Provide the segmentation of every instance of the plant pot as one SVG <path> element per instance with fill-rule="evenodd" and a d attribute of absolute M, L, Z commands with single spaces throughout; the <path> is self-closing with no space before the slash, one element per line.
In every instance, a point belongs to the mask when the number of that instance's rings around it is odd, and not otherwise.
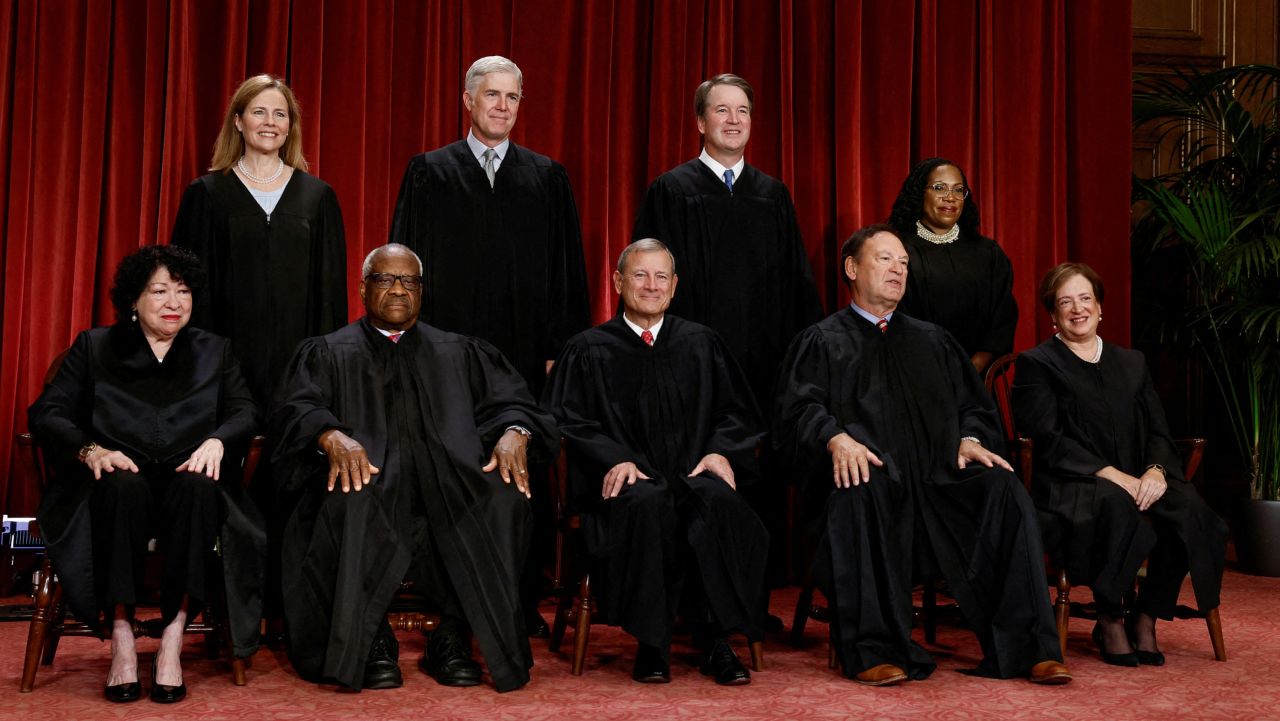
<path fill-rule="evenodd" d="M 1268 500 L 1236 499 L 1232 505 L 1232 530 L 1240 571 L 1254 575 L 1280 577 L 1280 501 Z"/>

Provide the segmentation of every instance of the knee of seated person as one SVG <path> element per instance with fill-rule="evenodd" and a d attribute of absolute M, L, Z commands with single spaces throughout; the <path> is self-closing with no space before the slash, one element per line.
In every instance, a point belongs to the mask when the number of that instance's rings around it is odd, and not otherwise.
<path fill-rule="evenodd" d="M 339 515 L 377 501 L 376 494 L 370 486 L 358 491 L 342 492 L 340 488 L 326 492 L 321 507 L 321 513 L 327 515 Z"/>
<path fill-rule="evenodd" d="M 202 473 L 190 472 L 175 473 L 171 482 L 184 493 L 195 494 L 212 497 L 216 496 L 218 481 Z"/>
<path fill-rule="evenodd" d="M 674 507 L 669 491 L 654 484 L 643 481 L 637 481 L 634 485 L 624 486 L 618 497 L 608 502 L 620 502 L 630 507 L 659 510 L 665 507 Z"/>
<path fill-rule="evenodd" d="M 530 500 L 516 489 L 514 485 L 510 486 L 504 485 L 491 495 L 487 501 L 493 509 L 504 517 L 531 512 Z"/>
<path fill-rule="evenodd" d="M 143 475 L 124 469 L 117 469 L 110 472 L 103 472 L 101 479 L 93 481 L 94 492 L 99 494 L 104 493 L 120 496 L 132 496 L 150 494 L 149 482 Z"/>

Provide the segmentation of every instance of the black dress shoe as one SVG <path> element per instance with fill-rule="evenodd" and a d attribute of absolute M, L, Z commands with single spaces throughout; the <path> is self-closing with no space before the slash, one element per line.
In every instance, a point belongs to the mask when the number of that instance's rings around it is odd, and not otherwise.
<path fill-rule="evenodd" d="M 168 704 L 175 703 L 184 699 L 187 693 L 187 689 L 184 682 L 176 686 L 163 685 L 156 682 L 157 674 L 157 656 L 152 656 L 152 686 L 149 695 L 150 700 L 157 703 Z"/>
<path fill-rule="evenodd" d="M 632 675 L 633 680 L 642 683 L 669 683 L 671 679 L 669 665 L 659 648 L 645 644 L 640 644 L 637 653 Z"/>
<path fill-rule="evenodd" d="M 427 643 L 426 652 L 419 662 L 420 669 L 436 680 L 441 685 L 457 687 L 480 685 L 482 673 L 480 665 L 472 659 L 470 635 L 453 624 L 443 624 L 432 633 Z"/>
<path fill-rule="evenodd" d="M 1092 634 L 1093 640 L 1097 647 L 1104 662 L 1110 665 L 1126 667 L 1137 667 L 1139 663 L 1138 655 L 1131 650 L 1126 653 L 1111 653 L 1107 651 L 1105 646 L 1101 624 L 1095 624 Z"/>
<path fill-rule="evenodd" d="M 531 638 L 537 638 L 541 639 L 550 638 L 550 628 L 546 622 L 540 614 L 536 612 L 530 612 L 525 620 L 527 635 Z"/>
<path fill-rule="evenodd" d="M 401 687 L 404 682 L 398 664 L 398 642 L 389 626 L 384 623 L 378 630 L 367 658 L 362 686 L 367 689 L 385 689 Z"/>
<path fill-rule="evenodd" d="M 745 685 L 750 683 L 750 673 L 743 665 L 727 640 L 722 638 L 712 642 L 709 652 L 700 667 L 701 673 L 712 677 L 718 685 L 729 686 Z"/>
<path fill-rule="evenodd" d="M 124 703 L 136 701 L 141 698 L 141 684 L 137 681 L 113 685 L 104 686 L 104 697 L 109 701 L 117 703 Z"/>

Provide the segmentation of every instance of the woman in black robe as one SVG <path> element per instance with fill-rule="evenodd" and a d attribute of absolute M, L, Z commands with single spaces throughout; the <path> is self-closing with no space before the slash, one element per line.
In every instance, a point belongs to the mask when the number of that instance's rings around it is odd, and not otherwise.
<path fill-rule="evenodd" d="M 153 663 L 152 700 L 168 703 L 185 697 L 179 656 L 188 612 L 216 593 L 215 540 L 222 550 L 232 638 L 236 656 L 249 656 L 256 650 L 264 541 L 259 514 L 241 492 L 240 460 L 257 426 L 257 410 L 227 340 L 188 326 L 193 301 L 203 289 L 204 273 L 196 256 L 178 247 L 148 246 L 127 257 L 118 267 L 111 295 L 118 319 L 116 325 L 81 332 L 52 380 L 29 410 L 29 426 L 55 472 L 37 515 L 72 613 L 91 624 L 104 614 L 112 637 L 112 663 L 104 695 L 114 702 L 134 701 L 141 696 L 131 618 L 143 574 L 143 558 L 152 537 L 166 554 L 160 588 L 163 635 Z"/>
<path fill-rule="evenodd" d="M 194 324 L 229 339 L 258 405 L 266 410 L 294 350 L 303 339 L 331 332 L 347 324 L 346 251 L 344 226 L 336 194 L 327 183 L 307 173 L 308 165 L 302 151 L 300 108 L 291 90 L 282 80 L 265 74 L 247 78 L 231 97 L 214 149 L 209 173 L 192 181 L 184 194 L 173 229 L 171 244 L 191 248 L 206 264 L 210 288 L 195 310 Z M 269 519 L 269 579 L 279 579 L 279 539 L 293 499 L 276 497 L 269 464 L 257 474 L 252 492 Z M 272 580 L 266 600 L 267 617 L 279 617 L 279 585 Z M 278 637 L 278 627 L 273 624 L 271 637 Z"/>
<path fill-rule="evenodd" d="M 979 234 L 979 212 L 962 169 L 945 158 L 928 158 L 915 166 L 903 183 L 889 219 L 909 252 L 910 266 L 907 291 L 898 308 L 909 316 L 943 326 L 962 345 L 980 376 L 994 359 L 1011 352 L 1019 312 L 1012 294 L 1012 266 L 1007 255 L 996 242 Z"/>
<path fill-rule="evenodd" d="M 1051 270 L 1041 282 L 1041 299 L 1059 332 L 1018 359 L 1012 405 L 1018 432 L 1034 441 L 1033 497 L 1042 514 L 1046 547 L 1074 581 L 1091 586 L 1098 609 L 1098 622 L 1093 635 L 1105 661 L 1119 666 L 1161 665 L 1165 661 L 1156 644 L 1155 619 L 1171 619 L 1184 578 L 1189 570 L 1198 607 L 1206 612 L 1218 606 L 1227 530 L 1224 523 L 1211 511 L 1186 480 L 1142 353 L 1103 342 L 1097 333 L 1104 294 L 1102 280 L 1086 264 L 1064 263 Z M 1149 567 L 1133 608 L 1125 608 L 1123 601 L 1145 559 Z"/>
<path fill-rule="evenodd" d="M 265 408 L 294 349 L 302 339 L 333 331 L 347 323 L 346 254 L 344 227 L 336 195 L 327 183 L 307 173 L 308 165 L 302 151 L 300 112 L 295 96 L 281 79 L 259 74 L 244 81 L 231 98 L 220 134 L 215 142 L 210 172 L 192 182 L 185 191 L 173 229 L 171 243 L 190 248 L 207 264 L 210 290 L 196 309 L 194 324 L 230 339 L 257 402 Z"/>

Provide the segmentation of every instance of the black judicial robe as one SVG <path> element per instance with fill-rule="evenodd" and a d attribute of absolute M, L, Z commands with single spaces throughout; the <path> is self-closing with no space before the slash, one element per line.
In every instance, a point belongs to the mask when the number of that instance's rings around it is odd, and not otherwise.
<path fill-rule="evenodd" d="M 271 402 L 275 386 L 297 344 L 305 338 L 329 332 L 347 324 L 347 273 L 345 231 L 336 193 L 325 181 L 295 169 L 269 219 L 240 179 L 231 171 L 210 173 L 194 180 L 184 193 L 173 229 L 171 244 L 191 249 L 207 264 L 210 286 L 195 310 L 194 324 L 230 339 L 254 396 L 264 408 Z"/>
<path fill-rule="evenodd" d="M 383 489 L 414 483 L 425 507 L 426 525 L 498 689 L 509 690 L 527 682 L 532 659 L 519 608 L 517 586 L 528 538 L 528 502 L 496 472 L 482 472 L 495 444 L 510 425 L 522 425 L 533 433 L 530 460 L 548 459 L 560 439 L 552 417 L 537 406 L 524 383 L 498 351 L 485 342 L 417 323 L 394 345 L 364 318 L 330 334 L 303 342 L 286 374 L 272 417 L 278 483 L 301 496 L 284 534 L 284 599 L 291 661 L 302 676 L 360 688 L 369 647 L 417 549 L 407 547 L 397 516 L 375 512 L 347 515 L 342 528 L 334 528 L 324 513 L 328 460 L 317 452 L 316 439 L 325 430 L 337 428 L 364 445 L 372 464 L 382 469 L 371 486 L 355 494 L 375 494 Z M 518 503 L 519 514 L 497 519 L 489 511 L 498 503 Z M 341 541 L 339 549 L 328 548 L 335 537 Z"/>
<path fill-rule="evenodd" d="M 789 192 L 784 184 L 746 163 L 732 190 L 696 157 L 658 177 L 647 190 L 634 224 L 633 240 L 651 237 L 663 241 L 675 256 L 680 285 L 669 312 L 710 327 L 720 334 L 743 369 L 760 405 L 769 403 L 778 364 L 795 334 L 822 317 L 822 310 Z"/>
<path fill-rule="evenodd" d="M 895 312 L 884 334 L 848 306 L 797 336 L 780 371 L 774 433 L 779 449 L 794 458 L 806 482 L 801 490 L 803 508 L 822 531 L 813 575 L 834 606 L 834 635 L 845 673 L 851 676 L 881 663 L 894 663 L 916 678 L 927 676 L 935 667 L 924 650 L 910 640 L 912 574 L 942 574 L 978 636 L 984 655 L 978 672 L 997 677 L 1024 676 L 1035 662 L 1061 657 L 1047 594 L 1040 534 L 1030 499 L 1013 473 L 975 463 L 959 470 L 955 458 L 961 437 L 973 436 L 987 448 L 998 448 L 1002 437 L 996 408 L 961 347 L 941 327 Z M 847 489 L 834 489 L 827 442 L 842 431 L 869 447 L 886 465 L 871 468 L 871 482 Z"/>
<path fill-rule="evenodd" d="M 178 333 L 163 363 L 158 362 L 136 323 L 122 324 L 80 332 L 56 376 L 29 410 L 29 427 L 55 472 L 36 515 L 73 613 L 88 624 L 98 621 L 101 606 L 95 597 L 89 496 L 95 481 L 89 468 L 78 460 L 78 450 L 92 442 L 124 453 L 140 466 L 157 463 L 176 469 L 205 439 L 218 438 L 225 446 L 218 485 L 223 501 L 224 522 L 220 536 L 231 634 L 235 655 L 245 657 L 257 651 L 266 542 L 261 515 L 243 490 L 240 477 L 241 462 L 258 424 L 258 412 L 228 340 L 189 326 Z"/>
<path fill-rule="evenodd" d="M 995 241 L 980 235 L 970 235 L 962 232 L 954 243 L 935 244 L 918 237 L 913 229 L 904 230 L 902 239 L 909 255 L 910 265 L 906 292 L 898 309 L 912 317 L 940 325 L 954 337 L 969 356 L 987 351 L 997 358 L 1012 351 L 1019 310 L 1012 294 L 1013 271 L 1009 258 Z"/>
<path fill-rule="evenodd" d="M 1198 607 L 1205 611 L 1218 607 L 1227 529 L 1184 477 L 1181 460 L 1169 432 L 1166 418 L 1141 352 L 1105 343 L 1098 364 L 1081 360 L 1059 339 L 1052 337 L 1018 357 L 1013 396 L 1015 424 L 1021 434 L 1032 439 L 1034 462 L 1032 493 L 1038 507 L 1048 516 L 1044 521 L 1046 546 L 1076 583 L 1088 584 L 1105 597 L 1118 601 L 1125 595 L 1160 533 L 1169 533 L 1185 558 L 1173 593 L 1160 610 L 1170 615 L 1177 600 L 1176 588 L 1189 568 Z M 1109 465 L 1138 478 L 1154 462 L 1166 468 L 1167 492 L 1142 515 L 1126 491 L 1093 474 Z M 1127 513 L 1114 513 L 1103 505 L 1118 490 Z M 1153 560 L 1147 580 L 1159 569 Z"/>
<path fill-rule="evenodd" d="M 555 365 L 543 403 L 555 414 L 568 445 L 570 507 L 583 512 L 585 535 L 591 554 L 606 560 L 601 570 L 605 617 L 650 645 L 668 645 L 684 568 L 663 568 L 687 553 L 693 554 L 710 615 L 727 631 L 740 631 L 757 640 L 763 637 L 764 575 L 769 536 L 754 513 L 738 497 L 724 500 L 691 491 L 690 486 L 708 478 L 714 492 L 729 487 L 711 473 L 692 480 L 687 476 L 709 452 L 728 458 L 740 489 L 758 479 L 755 454 L 763 429 L 746 380 L 718 335 L 707 327 L 668 314 L 651 348 L 618 316 L 571 339 Z M 600 500 L 603 477 L 615 464 L 632 461 L 651 479 L 636 482 L 665 492 L 679 508 L 683 503 L 696 507 L 686 512 L 688 549 L 635 548 L 635 514 L 613 512 L 635 488 L 626 486 L 618 499 Z"/>
<path fill-rule="evenodd" d="M 416 251 L 425 263 L 422 321 L 445 330 L 478 337 L 492 343 L 510 360 L 537 396 L 545 383 L 545 362 L 556 357 L 568 337 L 590 326 L 590 310 L 578 214 L 566 170 L 550 158 L 512 143 L 497 172 L 493 188 L 465 140 L 411 158 L 403 177 L 389 238 Z"/>

